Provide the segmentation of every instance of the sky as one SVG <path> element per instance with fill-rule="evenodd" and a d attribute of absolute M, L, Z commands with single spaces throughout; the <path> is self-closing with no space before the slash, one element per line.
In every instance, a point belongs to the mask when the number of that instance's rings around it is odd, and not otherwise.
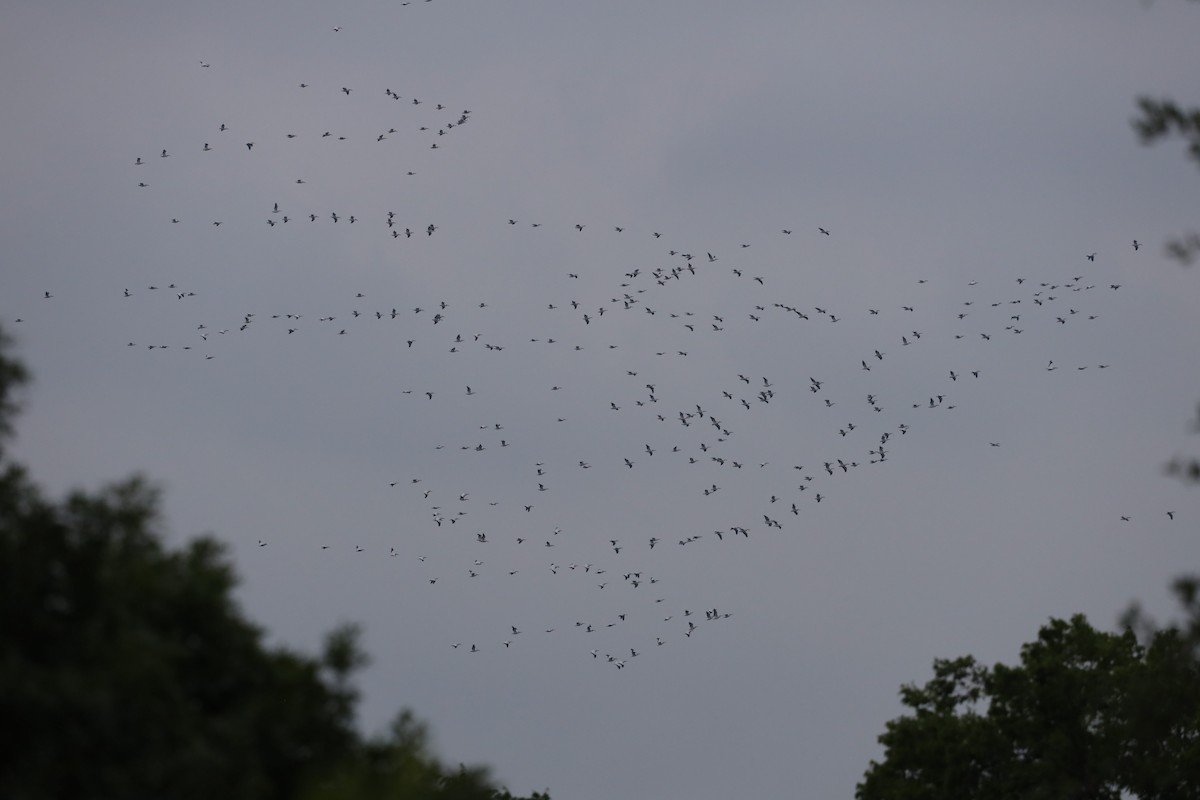
<path fill-rule="evenodd" d="M 1141 147 L 1130 123 L 1143 93 L 1195 104 L 1200 12 L 1184 3 L 709 2 L 280 2 L 114 3 L 9 3 L 1 32 L 0 321 L 34 375 L 12 453 L 52 492 L 95 488 L 139 472 L 163 489 L 164 528 L 172 545 L 208 533 L 227 543 L 242 580 L 238 598 L 272 643 L 314 651 L 334 625 L 361 622 L 372 664 L 361 676 L 363 730 L 380 731 L 403 706 L 427 720 L 445 761 L 488 764 L 514 793 L 548 789 L 555 798 L 849 797 L 873 758 L 902 684 L 928 680 L 933 659 L 966 655 L 1010 664 L 1047 619 L 1080 613 L 1107 630 L 1131 601 L 1170 617 L 1169 581 L 1197 567 L 1200 494 L 1163 474 L 1168 459 L 1197 451 L 1189 426 L 1200 394 L 1195 332 L 1200 276 L 1163 256 L 1166 241 L 1196 228 L 1200 178 L 1177 142 Z"/>

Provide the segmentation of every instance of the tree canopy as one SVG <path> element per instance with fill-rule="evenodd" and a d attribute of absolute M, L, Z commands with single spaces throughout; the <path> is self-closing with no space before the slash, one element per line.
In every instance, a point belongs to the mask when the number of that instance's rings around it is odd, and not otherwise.
<path fill-rule="evenodd" d="M 1081 614 L 1068 620 L 1050 619 L 1033 642 L 1023 645 L 1019 665 L 986 667 L 970 656 L 933 662 L 934 678 L 921 687 L 911 683 L 901 688 L 901 701 L 911 712 L 889 722 L 879 740 L 886 750 L 882 762 L 872 762 L 856 792 L 857 800 L 976 800 L 1010 798 L 1069 800 L 1115 800 L 1126 797 L 1154 800 L 1200 797 L 1200 605 L 1196 579 L 1181 579 L 1175 586 L 1187 616 L 1184 623 L 1157 628 L 1135 608 L 1127 616 L 1124 631 L 1112 633 L 1095 630 Z"/>
<path fill-rule="evenodd" d="M 5 439 L 12 434 L 12 420 L 18 409 L 15 393 L 28 381 L 28 375 L 23 365 L 6 354 L 11 347 L 11 343 L 4 331 L 0 328 L 0 458 L 4 452 L 3 447 Z"/>
<path fill-rule="evenodd" d="M 1167 463 L 1166 470 L 1168 474 L 1180 476 L 1183 480 L 1194 483 L 1200 482 L 1200 458 L 1192 457 L 1176 456 Z M 1200 407 L 1198 407 L 1196 417 L 1192 424 L 1193 432 L 1200 432 Z"/>
<path fill-rule="evenodd" d="M 158 493 L 143 477 L 130 477 L 97 492 L 74 491 L 62 500 L 49 500 L 20 467 L 4 458 L 3 442 L 11 435 L 16 392 L 27 379 L 25 368 L 8 354 L 12 346 L 0 330 L 0 656 L 0 796 L 17 800 L 48 798 L 181 798 L 351 800 L 362 798 L 436 798 L 440 800 L 508 800 L 482 767 L 447 769 L 428 751 L 426 730 L 408 711 L 400 714 L 388 736 L 365 739 L 354 726 L 358 693 L 350 679 L 367 662 L 355 625 L 332 630 L 317 657 L 264 645 L 262 629 L 244 616 L 232 595 L 238 580 L 222 543 L 204 536 L 175 551 L 164 545 Z"/>
<path fill-rule="evenodd" d="M 1132 123 L 1143 144 L 1154 144 L 1161 140 L 1177 138 L 1186 142 L 1188 158 L 1200 166 L 1200 108 L 1186 108 L 1167 98 L 1160 99 L 1143 96 L 1138 99 L 1139 115 Z M 1168 256 L 1188 267 L 1200 254 L 1200 234 L 1190 232 L 1167 243 L 1166 250 Z"/>
<path fill-rule="evenodd" d="M 1140 114 L 1131 122 L 1142 143 L 1148 146 L 1167 139 L 1181 139 L 1187 144 L 1187 157 L 1200 167 L 1200 107 L 1184 108 L 1171 98 L 1159 98 L 1144 95 L 1136 98 Z M 1189 267 L 1200 254 L 1200 234 L 1190 232 L 1167 242 L 1166 250 L 1167 256 Z M 1200 458 L 1174 457 L 1167 465 L 1168 474 L 1177 475 L 1190 482 L 1200 482 Z M 1193 429 L 1200 432 L 1200 409 Z"/>
<path fill-rule="evenodd" d="M 905 684 L 899 694 L 909 713 L 888 722 L 879 740 L 885 750 L 882 762 L 872 762 L 856 791 L 857 800 L 999 800 L 1003 798 L 1100 800 L 1200 798 L 1200 578 L 1182 577 L 1173 585 L 1184 614 L 1182 621 L 1160 628 L 1135 605 L 1125 614 L 1120 633 L 1096 631 L 1081 614 L 1068 620 L 1052 619 L 1040 629 L 1037 640 L 1022 646 L 1020 665 L 984 667 L 971 656 L 933 661 L 934 678 L 922 686 Z M 1145 145 L 1172 138 L 1185 140 L 1189 159 L 1200 165 L 1200 108 L 1183 108 L 1172 100 L 1142 97 L 1134 128 Z M 1193 233 L 1167 244 L 1168 255 L 1187 265 L 1200 254 L 1200 236 Z M 1200 459 L 1177 457 L 1167 464 L 1167 473 L 1200 482 Z M 1194 427 L 1200 431 L 1200 412 Z"/>

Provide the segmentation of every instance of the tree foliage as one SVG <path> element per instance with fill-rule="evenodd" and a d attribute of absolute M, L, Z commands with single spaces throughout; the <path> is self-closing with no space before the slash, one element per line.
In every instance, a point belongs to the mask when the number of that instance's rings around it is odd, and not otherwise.
<path fill-rule="evenodd" d="M 934 678 L 923 686 L 904 685 L 899 695 L 910 713 L 888 722 L 879 740 L 885 750 L 882 762 L 872 762 L 856 791 L 857 800 L 1000 800 L 1005 798 L 1083 800 L 1169 800 L 1200 798 L 1200 578 L 1183 577 L 1173 587 L 1183 611 L 1183 620 L 1161 628 L 1135 605 L 1125 613 L 1121 633 L 1098 632 L 1079 614 L 1066 621 L 1052 618 L 1040 631 L 1037 640 L 1022 646 L 1020 665 L 983 667 L 970 656 L 933 662 Z M 1180 137 L 1187 144 L 1188 158 L 1200 165 L 1200 108 L 1183 109 L 1172 100 L 1141 97 L 1134 127 L 1144 144 Z M 1187 265 L 1200 255 L 1200 235 L 1192 233 L 1167 244 L 1168 255 Z M 1178 457 L 1167 464 L 1167 472 L 1200 483 L 1200 460 Z"/>
<path fill-rule="evenodd" d="M 11 343 L 4 331 L 0 329 L 0 458 L 4 453 L 4 440 L 12 434 L 12 420 L 19 408 L 15 394 L 28 380 L 27 371 L 21 363 L 7 356 L 7 351 L 11 349 Z"/>
<path fill-rule="evenodd" d="M 1144 144 L 1152 144 L 1160 139 L 1176 137 L 1183 139 L 1187 145 L 1188 157 L 1200 166 L 1200 108 L 1183 109 L 1171 99 L 1157 99 L 1142 95 L 1137 101 L 1141 115 L 1133 123 L 1136 131 Z"/>
<path fill-rule="evenodd" d="M 1186 615 L 1184 623 L 1158 628 L 1135 608 L 1128 613 L 1124 630 L 1115 634 L 1094 630 L 1080 614 L 1068 620 L 1051 619 L 1040 631 L 1036 640 L 1023 646 L 1019 665 L 980 666 L 971 656 L 934 662 L 934 678 L 923 686 L 905 685 L 900 696 L 910 713 L 889 722 L 879 740 L 886 750 L 883 762 L 872 762 L 855 795 L 860 800 L 987 800 L 1006 798 L 1070 800 L 1117 800 L 1124 797 L 1158 800 L 1200 797 L 1200 584 L 1190 578 L 1175 584 Z"/>
<path fill-rule="evenodd" d="M 1200 482 L 1200 459 L 1194 457 L 1176 456 L 1167 463 L 1166 468 L 1167 474 L 1178 476 L 1185 481 L 1195 483 Z M 1200 432 L 1200 406 L 1198 406 L 1196 417 L 1192 424 L 1192 432 Z"/>
<path fill-rule="evenodd" d="M 1145 96 L 1138 98 L 1139 115 L 1133 122 L 1134 128 L 1143 144 L 1153 144 L 1161 140 L 1181 138 L 1187 146 L 1188 158 L 1200 166 L 1200 108 L 1183 108 L 1170 99 L 1158 99 Z M 1188 267 L 1200 256 L 1200 234 L 1189 232 L 1167 243 L 1166 247 L 1167 255 Z"/>
<path fill-rule="evenodd" d="M 262 629 L 244 617 L 233 596 L 237 580 L 223 544 L 210 537 L 197 538 L 177 551 L 164 546 L 157 490 L 138 476 L 93 493 L 74 491 L 62 500 L 47 499 L 20 467 L 5 460 L 0 449 L 0 742 L 0 797 L 24 800 L 47 798 L 207 798 L 269 800 L 291 798 L 438 798 L 442 800 L 500 800 L 510 796 L 491 784 L 483 768 L 447 770 L 427 750 L 424 728 L 408 713 L 400 716 L 387 739 L 365 740 L 354 727 L 358 694 L 351 679 L 366 663 L 357 626 L 345 626 L 330 633 L 318 658 L 264 644 Z M 11 434 L 16 392 L 27 376 L 0 330 L 0 443 Z"/>
<path fill-rule="evenodd" d="M 1200 166 L 1200 107 L 1183 108 L 1170 98 L 1157 99 L 1147 96 L 1142 96 L 1137 99 L 1140 115 L 1133 120 L 1133 126 L 1143 144 L 1153 144 L 1163 139 L 1180 138 L 1187 144 L 1188 158 Z M 1168 241 L 1166 248 L 1167 255 L 1185 266 L 1190 266 L 1196 258 L 1200 258 L 1200 234 L 1189 232 L 1176 239 Z M 1175 457 L 1167 465 L 1168 474 L 1179 476 L 1189 482 L 1200 482 L 1200 458 Z M 1200 431 L 1200 410 L 1194 427 Z"/>
<path fill-rule="evenodd" d="M 428 728 L 408 710 L 403 710 L 394 720 L 386 736 L 372 738 L 359 747 L 352 758 L 343 760 L 320 780 L 313 783 L 302 800 L 405 800 L 412 797 L 427 800 L 517 800 L 507 790 L 494 788 L 487 769 L 479 766 L 471 767 L 461 764 L 453 768 L 445 766 L 430 752 Z M 534 792 L 527 800 L 550 800 L 548 794 Z"/>

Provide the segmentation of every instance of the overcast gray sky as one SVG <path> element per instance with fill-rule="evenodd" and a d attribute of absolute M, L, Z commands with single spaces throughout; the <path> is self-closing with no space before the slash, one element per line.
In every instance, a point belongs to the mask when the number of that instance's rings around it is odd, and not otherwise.
<path fill-rule="evenodd" d="M 1200 178 L 1177 144 L 1140 148 L 1129 124 L 1139 93 L 1198 101 L 1200 11 L 1178 2 L 1013 3 L 433 2 L 9 4 L 0 36 L 2 322 L 36 376 L 14 451 L 49 488 L 93 487 L 140 470 L 162 485 L 172 541 L 209 531 L 232 546 L 247 610 L 280 643 L 312 649 L 335 623 L 362 621 L 374 663 L 362 678 L 364 728 L 378 730 L 404 705 L 428 719 L 446 760 L 489 763 L 516 793 L 548 787 L 556 798 L 848 797 L 872 758 L 902 682 L 926 680 L 932 659 L 965 654 L 1010 663 L 1048 617 L 1082 612 L 1106 628 L 1132 599 L 1169 615 L 1168 581 L 1197 564 L 1198 495 L 1161 474 L 1166 459 L 1196 446 L 1187 431 L 1200 390 L 1195 343 L 1200 277 L 1163 258 L 1163 242 L 1196 226 Z"/>

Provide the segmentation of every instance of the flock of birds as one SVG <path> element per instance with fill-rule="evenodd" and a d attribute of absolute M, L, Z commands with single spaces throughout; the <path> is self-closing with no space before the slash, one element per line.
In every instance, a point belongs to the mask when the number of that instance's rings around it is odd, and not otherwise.
<path fill-rule="evenodd" d="M 181 304 L 178 331 L 120 344 L 127 349 L 182 354 L 215 362 L 238 346 L 260 348 L 331 335 L 386 344 L 410 383 L 397 390 L 407 418 L 421 420 L 441 437 L 427 452 L 409 452 L 399 473 L 380 480 L 380 490 L 401 499 L 409 527 L 386 556 L 414 562 L 430 592 L 455 591 L 478 579 L 515 579 L 535 573 L 572 594 L 597 596 L 595 617 L 520 620 L 447 640 L 447 650 L 465 654 L 512 650 L 533 634 L 575 636 L 581 658 L 622 669 L 644 654 L 701 636 L 707 627 L 737 616 L 710 598 L 671 601 L 664 560 L 685 549 L 752 546 L 760 537 L 803 534 L 816 511 L 847 502 L 846 485 L 867 472 L 882 476 L 947 415 L 1003 388 L 1014 369 L 1061 374 L 1107 371 L 1110 363 L 1059 363 L 1052 338 L 1096 323 L 1121 285 L 1087 278 L 1098 254 L 1084 251 L 1062 274 L 939 287 L 914 277 L 909 291 L 890 304 L 850 306 L 811 302 L 791 268 L 756 256 L 755 241 L 682 242 L 663 230 L 609 222 L 524 220 L 497 215 L 490 230 L 462 230 L 454 219 L 426 219 L 384 208 L 330 208 L 303 169 L 298 166 L 259 215 L 233 218 L 171 211 L 182 195 L 178 175 L 201 159 L 287 159 L 297 140 L 360 148 L 386 148 L 397 140 L 429 152 L 451 148 L 473 113 L 378 86 L 369 93 L 396 108 L 396 123 L 364 135 L 325 129 L 239 135 L 240 126 L 217 120 L 191 142 L 173 142 L 130 158 L 133 184 L 145 193 L 147 216 L 165 225 L 214 228 L 213 236 L 261 237 L 336 225 L 342 234 L 434 243 L 442 236 L 486 236 L 497 243 L 546 234 L 590 250 L 618 237 L 636 238 L 642 261 L 611 268 L 586 255 L 547 281 L 543 301 L 470 297 L 471 288 L 415 301 L 398 276 L 394 293 L 348 290 L 309 308 L 237 310 L 219 318 L 191 317 Z M 701 506 L 710 523 L 702 530 L 627 526 L 626 513 L 588 488 L 598 476 L 604 492 L 623 491 L 616 502 L 668 517 L 671 505 Z M 134 307 L 150 300 L 186 303 L 200 295 L 184 278 L 112 289 Z M 771 231 L 778 244 L 836 248 L 839 231 L 808 222 Z M 765 336 L 822 354 L 812 367 L 755 355 Z M 381 152 L 399 177 L 416 176 L 411 149 Z M 296 85 L 295 91 L 345 99 L 358 96 L 360 87 Z M 611 535 L 586 522 L 593 505 L 624 521 Z M 1032 338 L 1043 344 L 1037 361 L 1007 343 Z M 544 374 L 540 386 L 516 385 L 509 373 Z M 320 549 L 380 553 L 361 545 L 329 542 Z M 976 446 L 1000 449 L 1004 442 L 982 436 Z M 730 350 L 738 352 L 742 369 L 728 369 Z M 664 487 L 661 496 L 645 498 L 646 486 Z M 258 547 L 287 546 L 268 537 Z M 848 345 L 824 346 L 841 335 Z"/>

